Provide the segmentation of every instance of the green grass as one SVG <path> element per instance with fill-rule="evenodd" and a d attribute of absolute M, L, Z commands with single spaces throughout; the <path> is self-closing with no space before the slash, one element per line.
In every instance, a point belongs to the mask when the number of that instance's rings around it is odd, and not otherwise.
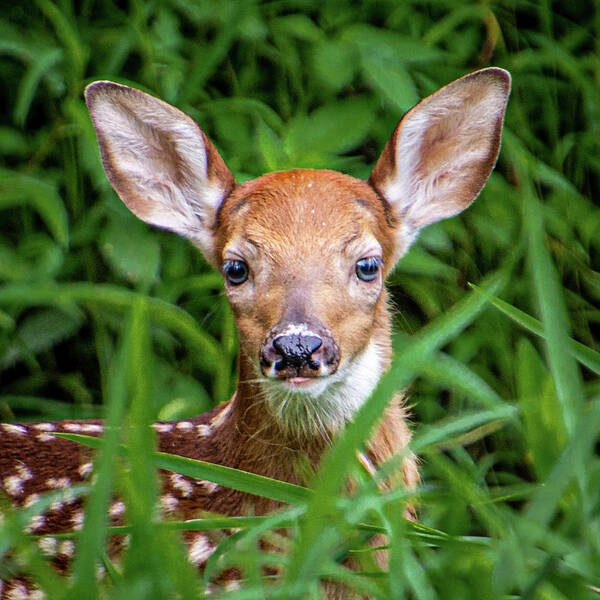
<path fill-rule="evenodd" d="M 229 564 L 241 568 L 244 586 L 222 593 L 226 598 L 320 598 L 319 580 L 327 576 L 380 599 L 488 599 L 565 600 L 600 597 L 600 463 L 597 448 L 600 425 L 600 206 L 600 3 L 591 1 L 557 4 L 508 0 L 491 3 L 303 0 L 253 1 L 131 0 L 38 1 L 11 4 L 0 17 L 1 124 L 0 131 L 0 416 L 2 420 L 54 419 L 99 416 L 116 425 L 103 443 L 96 485 L 76 491 L 90 497 L 72 580 L 59 582 L 30 538 L 20 532 L 32 511 L 50 505 L 51 497 L 24 511 L 10 511 L 0 529 L 0 570 L 10 550 L 51 598 L 200 598 L 210 576 Z M 399 118 L 417 100 L 459 76 L 486 65 L 504 66 L 514 76 L 499 164 L 478 201 L 461 216 L 428 228 L 388 280 L 396 309 L 395 361 L 374 395 L 334 447 L 308 490 L 155 454 L 146 422 L 196 415 L 227 399 L 235 386 L 236 337 L 219 278 L 188 243 L 170 234 L 146 228 L 123 207 L 104 176 L 82 93 L 88 82 L 106 78 L 140 87 L 176 105 L 195 118 L 214 141 L 239 182 L 273 169 L 326 166 L 365 178 Z M 381 493 L 372 479 L 357 471 L 353 458 L 392 392 L 409 385 L 414 416 L 413 448 L 422 458 L 418 524 L 402 519 L 403 490 Z M 234 520 L 204 514 L 191 523 L 158 523 L 154 516 L 157 465 L 288 501 L 290 507 L 272 516 Z M 102 550 L 108 531 L 103 514 L 113 488 L 126 496 L 131 540 L 126 560 L 118 566 L 106 561 Z M 178 531 L 225 527 L 240 529 L 222 542 L 202 578 L 187 564 Z M 377 571 L 365 540 L 378 531 L 388 534 L 390 563 L 388 572 Z M 263 576 L 262 565 L 282 564 L 285 573 L 277 586 Z M 351 500 L 342 494 L 345 478 L 352 471 L 360 482 Z M 343 570 L 338 563 L 349 554 L 360 563 L 359 574 Z M 286 551 L 274 556 L 259 549 L 263 537 Z M 94 572 L 104 560 L 109 582 L 95 584 Z M 294 533 L 292 540 L 277 534 L 284 525 Z M 119 465 L 132 465 L 129 482 Z"/>

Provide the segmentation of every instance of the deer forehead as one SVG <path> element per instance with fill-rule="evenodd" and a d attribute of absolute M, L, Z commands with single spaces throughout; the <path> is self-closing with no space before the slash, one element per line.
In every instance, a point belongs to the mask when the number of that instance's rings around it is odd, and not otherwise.
<path fill-rule="evenodd" d="M 221 259 L 242 258 L 247 260 L 267 258 L 275 265 L 295 265 L 300 268 L 300 263 L 334 261 L 347 255 L 353 258 L 362 253 L 383 254 L 384 259 L 392 253 L 393 233 L 387 216 L 385 203 L 366 182 L 336 172 L 306 169 L 269 174 L 239 186 L 225 202 L 220 213 L 218 237 Z"/>

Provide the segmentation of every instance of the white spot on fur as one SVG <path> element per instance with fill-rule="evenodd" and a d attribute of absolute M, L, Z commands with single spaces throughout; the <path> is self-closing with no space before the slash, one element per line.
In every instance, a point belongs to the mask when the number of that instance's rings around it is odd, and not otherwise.
<path fill-rule="evenodd" d="M 163 494 L 160 499 L 160 505 L 162 510 L 165 515 L 173 514 L 176 511 L 179 500 L 171 494 Z"/>
<path fill-rule="evenodd" d="M 73 514 L 71 518 L 71 521 L 73 525 L 73 530 L 78 531 L 82 529 L 84 520 L 84 515 L 83 511 L 79 510 L 78 510 L 73 513 Z"/>
<path fill-rule="evenodd" d="M 31 506 L 40 500 L 40 496 L 38 493 L 34 493 L 27 496 L 27 497 L 24 503 L 24 506 L 27 507 Z"/>
<path fill-rule="evenodd" d="M 195 536 L 195 538 L 189 549 L 188 555 L 190 560 L 194 565 L 199 566 L 203 564 L 211 555 L 214 550 L 214 546 L 210 542 L 206 536 L 202 535 Z"/>
<path fill-rule="evenodd" d="M 68 488 L 71 484 L 71 480 L 67 477 L 63 477 L 59 478 L 49 478 L 46 482 L 46 487 L 53 489 L 61 489 Z"/>
<path fill-rule="evenodd" d="M 81 429 L 82 432 L 89 433 L 100 433 L 103 431 L 103 427 L 99 424 L 89 423 L 85 423 L 87 424 L 82 424 Z"/>
<path fill-rule="evenodd" d="M 225 583 L 225 590 L 228 591 L 233 591 L 238 590 L 240 589 L 240 585 L 238 581 L 234 580 L 230 580 Z"/>
<path fill-rule="evenodd" d="M 6 595 L 3 595 L 3 582 L 0 581 L 0 598 L 4 598 L 7 600 L 44 600 L 46 597 L 43 591 L 38 589 L 32 589 L 22 582 L 14 582 L 11 587 L 7 588 Z"/>
<path fill-rule="evenodd" d="M 49 555 L 47 556 L 52 556 L 56 555 L 57 549 L 57 539 L 52 537 L 45 537 L 47 538 L 42 538 L 38 540 L 38 545 L 44 554 Z"/>
<path fill-rule="evenodd" d="M 195 427 L 199 435 L 205 437 L 211 436 L 214 432 L 211 426 L 207 424 L 199 424 Z"/>
<path fill-rule="evenodd" d="M 82 428 L 82 424 L 78 423 L 64 423 L 63 425 L 63 429 L 69 432 L 73 432 L 73 433 L 77 432 L 81 432 Z"/>
<path fill-rule="evenodd" d="M 20 477 L 25 481 L 33 478 L 33 476 L 31 472 L 27 466 L 23 463 L 17 463 L 16 468 L 17 471 Z"/>
<path fill-rule="evenodd" d="M 78 472 L 82 478 L 86 478 L 92 473 L 93 469 L 93 463 L 91 462 L 86 462 L 88 463 L 81 464 L 78 468 Z"/>
<path fill-rule="evenodd" d="M 56 437 L 48 433 L 39 433 L 36 437 L 39 441 L 44 442 L 52 441 L 53 440 L 57 439 Z"/>
<path fill-rule="evenodd" d="M 7 433 L 12 434 L 19 435 L 23 435 L 27 434 L 27 428 L 23 426 L 14 424 L 6 423 L 2 423 L 2 427 Z"/>
<path fill-rule="evenodd" d="M 211 494 L 215 492 L 219 486 L 219 485 L 213 482 L 211 482 L 203 480 L 195 480 L 196 487 L 197 486 L 202 487 L 204 491 L 208 494 Z"/>
<path fill-rule="evenodd" d="M 55 431 L 56 427 L 53 423 L 39 423 L 32 426 L 34 427 L 34 428 L 40 431 Z"/>
<path fill-rule="evenodd" d="M 6 491 L 10 496 L 17 497 L 24 493 L 23 482 L 22 478 L 16 475 L 12 475 L 3 479 L 3 486 Z"/>
<path fill-rule="evenodd" d="M 178 422 L 176 426 L 178 430 L 184 431 L 188 431 L 194 428 L 193 423 L 192 423 L 188 421 L 180 421 L 182 422 Z"/>
<path fill-rule="evenodd" d="M 30 520 L 26 528 L 26 532 L 30 534 L 36 531 L 44 526 L 46 519 L 44 515 L 34 515 Z"/>
<path fill-rule="evenodd" d="M 75 549 L 75 545 L 73 541 L 68 538 L 60 543 L 58 550 L 58 554 L 64 556 L 69 557 L 73 556 Z"/>
<path fill-rule="evenodd" d="M 231 411 L 232 407 L 232 403 L 230 400 L 225 406 L 216 416 L 212 418 L 210 423 L 211 427 L 216 429 L 220 427 L 227 419 Z"/>
<path fill-rule="evenodd" d="M 157 422 L 152 425 L 152 426 L 157 432 L 162 433 L 166 433 L 171 432 L 173 428 L 173 424 L 171 423 L 163 423 Z"/>
<path fill-rule="evenodd" d="M 7 589 L 6 596 L 6 600 L 30 600 L 30 592 L 26 584 L 20 582 L 16 582 Z"/>
<path fill-rule="evenodd" d="M 180 492 L 183 497 L 189 497 L 193 492 L 193 487 L 190 481 L 186 479 L 180 474 L 176 473 L 172 473 L 170 477 L 171 484 L 173 488 Z"/>
<path fill-rule="evenodd" d="M 124 513 L 126 508 L 124 503 L 119 500 L 112 503 L 109 510 L 109 514 L 111 518 L 118 518 Z"/>

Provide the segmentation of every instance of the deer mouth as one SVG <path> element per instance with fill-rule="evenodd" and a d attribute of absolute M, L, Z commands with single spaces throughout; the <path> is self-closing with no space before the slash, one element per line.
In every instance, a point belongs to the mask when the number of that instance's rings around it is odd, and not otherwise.
<path fill-rule="evenodd" d="M 294 376 L 292 377 L 282 378 L 278 378 L 281 383 L 287 388 L 293 391 L 300 390 L 308 389 L 312 387 L 317 384 L 321 383 L 323 376 L 315 377 Z"/>
<path fill-rule="evenodd" d="M 259 355 L 259 363 L 262 374 L 266 377 L 284 382 L 290 386 L 296 387 L 309 386 L 317 380 L 335 373 L 339 363 L 339 347 L 328 330 L 322 326 L 312 328 L 306 323 L 286 323 L 273 329 L 262 344 Z"/>

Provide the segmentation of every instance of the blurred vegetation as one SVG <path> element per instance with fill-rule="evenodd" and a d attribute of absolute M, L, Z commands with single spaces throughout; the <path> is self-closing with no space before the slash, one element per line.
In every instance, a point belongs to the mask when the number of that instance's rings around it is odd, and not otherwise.
<path fill-rule="evenodd" d="M 338 579 L 379 598 L 453 599 L 512 598 L 555 600 L 598 597 L 600 585 L 600 465 L 596 449 L 600 420 L 600 308 L 600 3 L 505 0 L 494 2 L 352 0 L 195 1 L 38 0 L 3 4 L 0 25 L 0 416 L 1 420 L 51 419 L 102 416 L 117 423 L 123 410 L 136 422 L 193 416 L 228 398 L 234 386 L 237 340 L 219 278 L 186 241 L 139 223 L 121 204 L 104 176 L 82 93 L 90 81 L 108 79 L 142 88 L 188 112 L 212 139 L 239 181 L 289 167 L 327 167 L 365 178 L 403 112 L 443 84 L 485 65 L 503 66 L 514 75 L 499 166 L 476 203 L 461 216 L 428 228 L 389 280 L 397 312 L 396 361 L 391 375 L 332 453 L 309 501 L 300 494 L 293 509 L 245 527 L 219 548 L 220 564 L 239 565 L 248 585 L 222 594 L 232 598 L 319 598 L 319 577 Z M 0 532 L 0 556 L 11 546 L 51 598 L 104 596 L 123 598 L 202 597 L 203 582 L 186 566 L 174 537 L 153 522 L 151 483 L 145 500 L 130 492 L 132 543 L 122 572 L 107 565 L 113 583 L 99 591 L 92 575 L 105 531 L 102 512 L 114 475 L 109 471 L 117 440 L 107 441 L 83 536 L 73 584 L 57 584 L 29 542 L 7 525 Z M 392 389 L 411 383 L 416 448 L 423 458 L 419 525 L 409 525 L 400 518 L 402 493 L 381 494 L 366 480 L 351 502 L 336 497 L 366 432 Z M 257 550 L 257 540 L 266 530 L 290 523 L 297 535 L 280 561 L 287 567 L 284 589 L 268 585 L 260 576 L 263 561 L 274 561 Z M 361 540 L 371 531 L 382 531 L 390 536 L 390 573 L 377 573 Z M 152 480 L 148 439 L 131 434 L 132 460 L 139 485 Z M 350 574 L 333 562 L 349 553 L 360 559 L 363 575 Z M 250 479 L 245 484 L 258 493 L 276 494 Z"/>

